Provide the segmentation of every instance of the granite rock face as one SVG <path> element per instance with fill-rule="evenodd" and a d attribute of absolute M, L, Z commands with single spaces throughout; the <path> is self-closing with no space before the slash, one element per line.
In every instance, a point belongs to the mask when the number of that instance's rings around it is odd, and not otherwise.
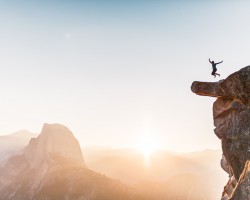
<path fill-rule="evenodd" d="M 32 138 L 29 143 L 29 144 L 25 149 L 24 155 L 28 163 L 34 168 L 39 168 L 44 161 L 50 157 L 62 157 L 72 162 L 76 162 L 80 164 L 84 164 L 84 161 L 80 145 L 76 139 L 71 131 L 66 127 L 60 124 L 49 124 L 45 123 L 43 127 L 40 135 L 36 138 Z"/>
<path fill-rule="evenodd" d="M 213 109 L 214 126 L 215 126 L 214 132 L 222 142 L 223 157 L 221 163 L 222 168 L 228 173 L 230 178 L 226 186 L 225 186 L 222 199 L 225 200 L 229 199 L 236 200 L 250 200 L 250 190 L 245 188 L 250 188 L 250 165 L 248 161 L 250 160 L 250 65 L 232 74 L 225 79 L 218 82 L 192 82 L 191 90 L 198 95 L 216 97 L 218 99 L 214 102 Z"/>
<path fill-rule="evenodd" d="M 249 200 L 250 198 L 250 161 L 247 161 L 247 162 L 243 171 L 239 179 L 237 187 L 235 189 L 232 197 L 231 200 L 245 200 L 245 199 Z"/>

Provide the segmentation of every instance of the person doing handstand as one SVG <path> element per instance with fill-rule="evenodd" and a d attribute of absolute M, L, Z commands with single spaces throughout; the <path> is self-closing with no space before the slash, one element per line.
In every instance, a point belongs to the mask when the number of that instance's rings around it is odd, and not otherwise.
<path fill-rule="evenodd" d="M 213 75 L 215 79 L 216 75 L 220 76 L 220 74 L 216 73 L 217 70 L 216 65 L 221 63 L 224 61 L 222 60 L 221 62 L 215 63 L 215 62 L 210 60 L 210 59 L 209 57 L 209 61 L 212 65 L 212 68 L 213 70 L 211 74 L 212 75 Z"/>

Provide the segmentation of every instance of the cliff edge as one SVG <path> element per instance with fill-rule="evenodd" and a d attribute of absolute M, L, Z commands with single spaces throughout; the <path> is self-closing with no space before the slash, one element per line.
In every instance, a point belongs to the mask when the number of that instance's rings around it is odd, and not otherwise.
<path fill-rule="evenodd" d="M 229 175 L 229 180 L 224 189 L 221 200 L 250 200 L 250 133 L 250 65 L 228 76 L 226 79 L 216 82 L 200 82 L 196 81 L 192 83 L 191 90 L 195 93 L 202 96 L 208 96 L 217 98 L 213 105 L 214 131 L 220 140 L 221 138 L 223 155 L 221 161 L 221 166 Z"/>

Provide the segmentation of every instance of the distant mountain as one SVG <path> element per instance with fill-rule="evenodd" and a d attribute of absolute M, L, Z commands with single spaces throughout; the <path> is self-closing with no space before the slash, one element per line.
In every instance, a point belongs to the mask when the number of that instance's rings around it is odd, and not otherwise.
<path fill-rule="evenodd" d="M 112 177 L 117 176 L 115 177 L 121 180 L 127 180 L 126 183 L 136 183 L 142 179 L 152 179 L 161 181 L 165 181 L 174 176 L 181 173 L 202 173 L 202 171 L 208 171 L 219 170 L 223 173 L 222 169 L 217 165 L 220 161 L 221 157 L 221 150 L 207 150 L 199 152 L 187 153 L 189 154 L 181 153 L 172 153 L 165 151 L 159 151 L 152 154 L 148 162 L 146 164 L 143 154 L 139 152 L 132 149 L 119 149 L 91 147 L 85 147 L 84 150 L 85 159 L 88 166 L 92 169 L 108 175 Z M 128 169 L 127 166 L 132 166 Z M 115 168 L 117 170 L 112 170 Z"/>
<path fill-rule="evenodd" d="M 184 154 L 163 151 L 159 151 L 153 154 L 148 162 L 145 162 L 144 155 L 132 149 L 116 149 L 101 147 L 84 147 L 84 159 L 78 142 L 67 127 L 57 124 L 45 124 L 39 136 L 31 133 L 25 130 L 14 133 L 10 135 L 0 136 L 0 159 L 5 158 L 6 162 L 2 162 L 2 168 L 0 168 L 0 200 L 9 200 L 58 199 L 84 199 L 95 200 L 132 199 L 139 200 L 143 199 L 152 200 L 177 200 L 181 199 L 198 200 L 212 200 L 219 196 L 228 176 L 223 172 L 219 166 L 221 155 L 221 150 L 208 150 Z"/>
<path fill-rule="evenodd" d="M 32 137 L 37 137 L 37 134 L 32 133 L 26 130 L 21 130 L 14 133 L 7 135 L 0 136 L 0 152 L 5 150 L 14 146 L 15 147 L 23 147 L 27 145 L 29 141 Z"/>
<path fill-rule="evenodd" d="M 0 162 L 2 162 L 8 158 L 10 156 L 18 152 L 28 144 L 30 139 L 37 136 L 37 134 L 32 133 L 26 130 L 21 130 L 19 131 L 9 135 L 0 136 Z"/>
<path fill-rule="evenodd" d="M 26 148 L 20 153 L 9 158 L 4 167 L 0 169 L 0 200 L 38 200 L 42 199 L 55 200 L 111 200 L 148 200 L 153 198 L 144 197 L 135 190 L 125 185 L 118 181 L 113 180 L 105 176 L 88 169 L 85 164 L 79 144 L 69 129 L 62 125 L 58 124 L 45 124 L 40 135 L 36 138 L 32 138 Z"/>
<path fill-rule="evenodd" d="M 189 154 L 172 153 L 164 151 L 160 151 L 153 154 L 148 162 L 145 162 L 143 154 L 131 149 L 118 149 L 91 147 L 85 147 L 84 152 L 86 164 L 92 169 L 113 178 L 121 180 L 121 181 L 134 187 L 148 195 L 152 195 L 159 199 L 166 200 L 175 199 L 173 200 L 183 199 L 196 200 L 201 199 L 212 200 L 221 195 L 221 190 L 227 179 L 227 175 L 219 166 L 221 155 L 221 150 L 207 150 L 199 152 L 187 153 Z"/>

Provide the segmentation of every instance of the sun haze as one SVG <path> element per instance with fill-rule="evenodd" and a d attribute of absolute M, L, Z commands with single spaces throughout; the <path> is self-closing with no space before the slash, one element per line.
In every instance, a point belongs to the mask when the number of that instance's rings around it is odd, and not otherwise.
<path fill-rule="evenodd" d="M 147 135 L 145 135 L 141 137 L 137 142 L 137 143 L 134 148 L 138 151 L 142 153 L 147 161 L 148 160 L 149 160 L 151 155 L 155 152 L 157 151 L 157 146 L 158 146 L 156 142 L 153 139 L 153 138 Z"/>

